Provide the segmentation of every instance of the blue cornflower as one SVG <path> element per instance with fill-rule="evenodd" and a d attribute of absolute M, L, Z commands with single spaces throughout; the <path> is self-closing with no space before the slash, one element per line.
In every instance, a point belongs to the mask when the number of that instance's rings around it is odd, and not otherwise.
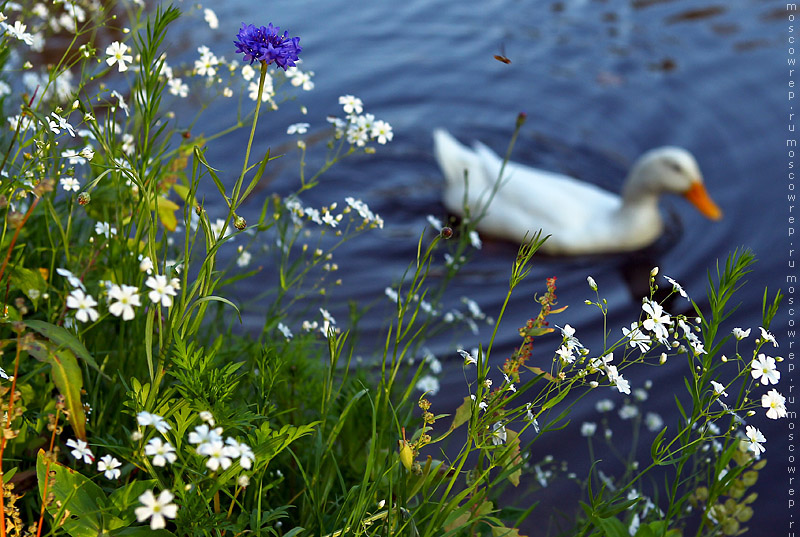
<path fill-rule="evenodd" d="M 288 38 L 288 30 L 281 35 L 279 33 L 280 28 L 274 26 L 270 23 L 268 27 L 256 27 L 255 25 L 243 23 L 235 41 L 236 53 L 244 53 L 244 62 L 249 60 L 251 65 L 255 61 L 270 63 L 274 62 L 285 70 L 289 67 L 295 66 L 295 62 L 299 59 L 298 55 L 302 50 L 299 44 L 299 37 Z"/>

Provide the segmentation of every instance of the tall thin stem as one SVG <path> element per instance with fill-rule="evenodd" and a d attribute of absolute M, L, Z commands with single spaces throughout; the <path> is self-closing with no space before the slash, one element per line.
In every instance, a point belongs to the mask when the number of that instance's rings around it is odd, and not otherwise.
<path fill-rule="evenodd" d="M 267 73 L 268 65 L 267 61 L 262 61 L 257 98 L 256 103 L 256 107 L 246 151 L 245 157 L 241 174 L 234 187 L 231 198 L 231 211 L 235 210 L 238 200 L 238 196 L 248 168 L 250 154 L 253 142 L 264 90 L 264 85 Z"/>

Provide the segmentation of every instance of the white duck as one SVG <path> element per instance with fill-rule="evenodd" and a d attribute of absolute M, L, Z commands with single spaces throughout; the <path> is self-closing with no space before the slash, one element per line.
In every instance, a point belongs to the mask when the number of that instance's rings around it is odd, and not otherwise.
<path fill-rule="evenodd" d="M 675 147 L 662 147 L 647 152 L 637 160 L 624 183 L 621 196 L 568 176 L 507 162 L 500 186 L 492 196 L 502 165 L 502 159 L 485 145 L 476 142 L 473 149 L 467 148 L 444 130 L 435 130 L 434 135 L 434 154 L 446 179 L 443 201 L 449 211 L 464 217 L 465 184 L 469 186 L 466 198 L 473 219 L 483 211 L 487 201 L 491 201 L 477 227 L 486 234 L 520 242 L 540 229 L 549 237 L 540 250 L 547 253 L 574 255 L 638 250 L 654 242 L 663 232 L 663 222 L 658 206 L 659 197 L 665 193 L 682 194 L 707 218 L 718 220 L 723 214 L 707 193 L 697 162 L 688 151 Z"/>

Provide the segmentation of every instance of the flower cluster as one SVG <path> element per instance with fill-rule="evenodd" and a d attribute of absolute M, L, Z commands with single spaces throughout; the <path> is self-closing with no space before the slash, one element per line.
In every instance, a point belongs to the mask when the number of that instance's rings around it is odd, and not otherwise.
<path fill-rule="evenodd" d="M 91 295 L 86 293 L 86 287 L 83 282 L 70 271 L 63 268 L 57 268 L 56 272 L 67 280 L 68 284 L 73 288 L 66 298 L 66 305 L 68 309 L 76 310 L 75 319 L 83 323 L 96 321 L 99 317 L 99 313 L 96 307 L 98 303 Z M 136 317 L 134 308 L 142 306 L 138 287 L 124 284 L 120 285 L 109 281 L 102 281 L 109 302 L 108 310 L 114 317 L 120 317 L 125 321 L 131 321 Z M 150 289 L 148 296 L 153 304 L 159 304 L 165 307 L 171 307 L 175 296 L 180 288 L 180 281 L 176 278 L 169 279 L 164 275 L 148 276 L 144 284 Z M 152 269 L 152 263 L 148 258 L 144 258 L 140 264 L 141 271 L 149 273 Z M 109 235 L 113 233 L 108 229 Z"/>
<path fill-rule="evenodd" d="M 370 210 L 367 204 L 359 199 L 355 199 L 352 197 L 346 197 L 345 201 L 350 209 L 355 210 L 362 219 L 362 224 L 359 228 L 366 226 L 367 227 L 376 227 L 382 229 L 384 225 L 383 219 L 377 214 Z"/>
<path fill-rule="evenodd" d="M 319 311 L 322 317 L 322 324 L 315 320 L 313 321 L 303 321 L 302 325 L 302 329 L 307 332 L 318 331 L 325 337 L 327 338 L 331 329 L 335 333 L 339 333 L 339 328 L 336 324 L 335 318 L 331 315 L 329 311 L 323 308 L 319 308 Z M 290 340 L 291 334 L 288 328 L 284 327 L 285 331 L 281 330 L 286 338 Z"/>
<path fill-rule="evenodd" d="M 589 352 L 574 335 L 576 330 L 567 323 L 563 328 L 560 329 L 562 333 L 562 344 L 556 352 L 560 359 L 565 363 L 573 363 L 576 358 L 576 353 L 580 355 L 585 355 Z"/>
<path fill-rule="evenodd" d="M 119 478 L 121 474 L 121 462 L 111 455 L 107 454 L 100 458 L 97 462 L 97 470 L 102 473 L 108 480 L 115 480 Z M 71 455 L 77 460 L 82 460 L 87 464 L 93 464 L 95 460 L 94 454 L 86 441 L 78 439 L 68 439 L 66 443 L 67 447 L 71 448 Z"/>
<path fill-rule="evenodd" d="M 12 25 L 5 22 L 5 17 L 3 14 L 3 20 L 0 20 L 0 31 L 23 42 L 27 45 L 33 47 L 34 45 L 34 35 L 28 32 L 27 31 L 27 25 L 18 20 Z M 42 39 L 40 35 L 38 39 Z"/>
<path fill-rule="evenodd" d="M 197 49 L 200 54 L 200 58 L 195 61 L 194 68 L 196 73 L 201 76 L 205 76 L 211 79 L 216 75 L 218 66 L 220 62 L 219 58 L 206 46 L 202 46 Z"/>
<path fill-rule="evenodd" d="M 435 376 L 442 372 L 442 365 L 433 352 L 426 348 L 424 349 L 423 360 L 427 366 L 429 372 L 419 378 L 415 386 L 417 390 L 428 393 L 430 395 L 436 395 L 440 389 L 440 384 L 438 378 Z"/>
<path fill-rule="evenodd" d="M 642 307 L 646 319 L 622 329 L 623 336 L 628 340 L 629 347 L 638 349 L 644 355 L 657 343 L 680 352 L 688 352 L 689 347 L 694 358 L 708 353 L 697 334 L 700 330 L 700 318 L 691 320 L 683 316 L 672 316 L 664 310 L 662 305 L 650 299 L 644 299 Z M 759 327 L 761 338 L 756 340 L 757 345 L 749 365 L 749 377 L 765 386 L 776 385 L 781 377 L 776 365 L 780 360 L 759 351 L 763 345 L 768 343 L 777 348 L 778 343 L 772 334 L 763 327 Z M 610 383 L 623 393 L 630 393 L 630 384 L 621 377 L 615 366 L 611 365 L 613 354 L 609 353 L 603 357 L 590 360 L 589 367 L 605 373 Z M 778 419 L 787 416 L 784 396 L 774 389 L 761 396 L 761 407 L 767 409 L 766 414 L 769 419 Z M 727 389 L 735 380 L 726 385 L 716 380 L 710 381 L 715 403 L 722 407 L 723 411 L 732 415 L 737 423 L 745 426 L 745 420 L 726 404 L 722 399 L 728 396 Z M 763 444 L 766 440 L 762 432 L 752 425 L 746 425 L 744 435 L 747 447 L 757 459 L 764 450 Z M 751 330 L 734 327 L 731 332 L 737 343 L 749 337 Z M 689 300 L 688 296 L 680 284 L 671 278 L 665 277 L 672 286 L 674 292 Z M 564 361 L 570 363 L 566 344 L 557 353 Z M 597 284 L 591 278 L 588 283 L 595 292 Z M 663 365 L 668 355 L 664 352 L 659 360 Z M 564 332 L 565 341 L 574 334 Z M 658 272 L 657 267 L 650 273 L 653 278 Z M 729 360 L 723 355 L 720 360 L 724 363 Z"/>
<path fill-rule="evenodd" d="M 274 63 L 285 70 L 294 66 L 302 49 L 299 45 L 299 37 L 289 38 L 287 31 L 281 36 L 279 27 L 274 27 L 271 22 L 267 27 L 256 27 L 255 25 L 242 23 L 242 27 L 239 31 L 234 42 L 236 53 L 244 53 L 243 60 L 252 63 L 256 61 L 263 62 L 267 64 Z"/>
<path fill-rule="evenodd" d="M 239 465 L 244 470 L 252 469 L 255 458 L 255 454 L 249 446 L 230 436 L 223 440 L 221 427 L 215 427 L 215 421 L 210 412 L 204 411 L 198 414 L 204 423 L 195 427 L 188 435 L 188 443 L 196 445 L 195 453 L 205 459 L 204 464 L 212 473 L 232 467 L 234 460 L 238 459 Z M 170 491 L 164 490 L 157 499 L 151 491 L 145 492 L 139 499 L 143 506 L 136 509 L 137 520 L 141 522 L 151 518 L 151 530 L 165 527 L 165 518 L 175 518 L 178 507 L 171 503 L 173 496 Z M 153 436 L 144 447 L 144 454 L 151 458 L 152 466 L 161 467 L 174 463 L 177 459 L 176 451 L 172 444 L 158 436 Z M 137 414 L 137 423 L 143 427 L 152 427 L 164 436 L 173 428 L 164 418 L 156 414 L 143 411 Z M 138 431 L 133 434 L 135 439 L 143 439 L 144 434 Z"/>
<path fill-rule="evenodd" d="M 421 311 L 433 317 L 440 317 L 442 322 L 447 324 L 464 323 L 473 335 L 479 335 L 479 322 L 489 325 L 493 325 L 495 321 L 493 317 L 486 315 L 482 310 L 477 302 L 463 295 L 460 300 L 466 306 L 466 310 L 462 310 L 452 307 L 446 311 L 438 309 L 435 305 L 416 294 L 410 298 L 414 303 L 418 303 Z M 396 304 L 400 298 L 398 293 L 393 287 L 385 287 L 384 292 L 385 296 L 392 302 Z"/>
<path fill-rule="evenodd" d="M 328 117 L 328 121 L 334 125 L 336 138 L 346 137 L 348 144 L 363 147 L 370 141 L 376 141 L 380 144 L 385 144 L 393 139 L 392 125 L 382 120 L 376 120 L 374 115 L 367 113 L 363 113 L 363 102 L 358 98 L 351 95 L 339 96 L 339 104 L 341 104 L 346 115 L 345 119 L 332 116 Z"/>
<path fill-rule="evenodd" d="M 197 444 L 196 453 L 207 458 L 205 463 L 206 467 L 212 471 L 216 471 L 221 468 L 225 470 L 230 467 L 234 459 L 239 459 L 240 466 L 244 469 L 251 469 L 255 457 L 251 448 L 245 444 L 239 442 L 230 436 L 223 441 L 222 432 L 222 427 L 213 427 L 213 422 L 197 426 L 189 435 L 188 440 L 190 444 Z"/>
<path fill-rule="evenodd" d="M 304 206 L 298 198 L 292 196 L 284 199 L 284 205 L 290 212 L 296 227 L 302 227 L 303 219 L 313 222 L 321 226 L 327 226 L 331 228 L 337 228 L 345 216 L 355 211 L 360 217 L 355 230 L 359 231 L 365 228 L 383 228 L 384 222 L 380 216 L 372 212 L 364 201 L 349 197 L 345 198 L 347 205 L 338 215 L 333 212 L 339 207 L 336 202 L 318 209 L 311 207 Z"/>

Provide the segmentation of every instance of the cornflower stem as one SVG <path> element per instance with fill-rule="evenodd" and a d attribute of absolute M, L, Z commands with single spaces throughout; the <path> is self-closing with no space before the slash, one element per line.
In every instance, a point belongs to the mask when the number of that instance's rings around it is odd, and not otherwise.
<path fill-rule="evenodd" d="M 249 159 L 254 137 L 263 95 L 265 81 L 268 68 L 268 63 L 262 60 L 261 65 L 261 70 L 255 111 L 245 155 L 242 171 L 239 178 L 234 186 L 231 198 L 231 213 L 228 218 L 229 220 L 238 204 L 238 198 L 244 178 L 248 170 Z"/>
<path fill-rule="evenodd" d="M 241 188 L 248 170 L 249 160 L 254 138 L 264 90 L 264 85 L 268 69 L 268 63 L 262 60 L 256 106 L 241 173 L 233 187 L 230 198 L 225 195 L 224 200 L 229 208 L 225 223 L 214 240 L 219 241 L 223 238 L 228 227 L 235 215 L 241 200 L 239 199 Z M 213 268 L 216 260 L 216 251 L 207 257 L 201 270 L 200 285 L 198 291 L 200 299 L 212 293 L 214 286 L 212 282 L 210 270 L 206 270 L 206 266 Z M 208 304 L 202 304 L 195 319 L 202 319 Z"/>
<path fill-rule="evenodd" d="M 46 506 L 48 490 L 49 478 L 48 480 L 51 459 L 48 457 L 46 462 L 45 481 L 43 485 L 42 498 L 42 503 L 40 513 L 40 517 L 37 530 L 37 537 L 41 537 L 41 533 Z M 58 420 L 61 408 L 57 407 L 54 421 L 54 425 L 49 446 L 49 452 L 52 453 L 54 446 L 55 437 L 58 429 Z"/>

